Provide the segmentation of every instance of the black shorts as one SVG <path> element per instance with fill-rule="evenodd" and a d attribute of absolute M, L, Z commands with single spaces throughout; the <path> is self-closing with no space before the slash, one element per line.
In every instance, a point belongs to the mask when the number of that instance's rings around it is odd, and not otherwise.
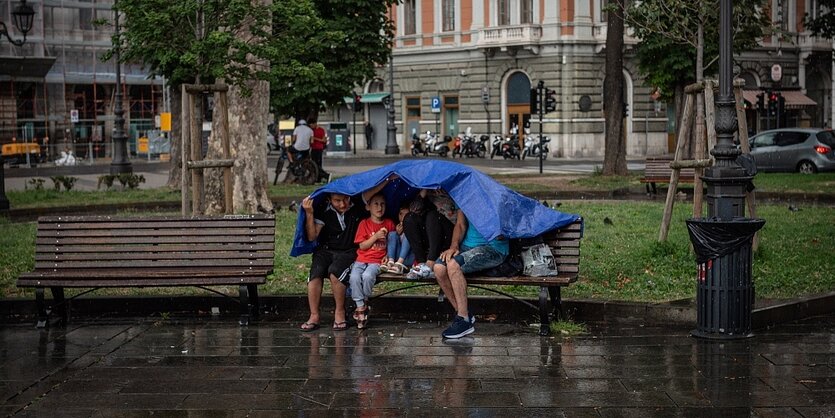
<path fill-rule="evenodd" d="M 313 253 L 311 267 L 308 281 L 319 279 L 329 278 L 332 275 L 342 282 L 346 284 L 349 280 L 350 267 L 357 257 L 356 249 L 342 250 L 334 250 L 319 248 Z"/>

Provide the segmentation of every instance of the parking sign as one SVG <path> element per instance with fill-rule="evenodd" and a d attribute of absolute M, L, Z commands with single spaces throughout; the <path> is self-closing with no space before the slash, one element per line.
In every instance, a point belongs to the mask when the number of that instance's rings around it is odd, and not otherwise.
<path fill-rule="evenodd" d="M 79 121 L 79 113 L 77 109 L 71 109 L 70 111 L 70 115 L 71 123 L 78 123 Z"/>
<path fill-rule="evenodd" d="M 439 96 L 433 96 L 431 99 L 431 109 L 432 113 L 440 113 L 441 105 L 441 101 Z"/>

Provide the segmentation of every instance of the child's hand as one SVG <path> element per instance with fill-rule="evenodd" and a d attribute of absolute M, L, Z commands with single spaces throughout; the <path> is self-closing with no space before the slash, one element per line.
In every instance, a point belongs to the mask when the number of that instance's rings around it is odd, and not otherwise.
<path fill-rule="evenodd" d="M 376 232 L 375 235 L 376 239 L 381 239 L 385 238 L 388 232 L 386 228 L 382 228 Z"/>
<path fill-rule="evenodd" d="M 396 227 L 396 231 L 398 235 L 403 234 L 403 225 L 402 223 L 398 223 Z"/>

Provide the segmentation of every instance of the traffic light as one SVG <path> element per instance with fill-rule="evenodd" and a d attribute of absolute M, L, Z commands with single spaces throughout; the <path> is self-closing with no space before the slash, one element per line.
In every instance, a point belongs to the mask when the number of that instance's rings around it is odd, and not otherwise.
<path fill-rule="evenodd" d="M 533 114 L 538 114 L 539 112 L 539 99 L 538 90 L 537 88 L 533 88 L 531 89 L 530 90 L 530 113 Z"/>
<path fill-rule="evenodd" d="M 551 89 L 545 89 L 545 94 L 544 107 L 545 113 L 554 112 L 556 109 L 556 91 Z"/>
<path fill-rule="evenodd" d="M 764 96 L 763 92 L 756 95 L 757 99 L 756 109 L 759 111 L 765 111 Z"/>
<path fill-rule="evenodd" d="M 769 94 L 769 101 L 768 105 L 769 111 L 774 113 L 777 112 L 778 100 L 778 93 L 773 91 L 772 90 Z"/>
<path fill-rule="evenodd" d="M 361 96 L 356 94 L 354 94 L 353 107 L 353 111 L 358 113 L 361 109 Z"/>
<path fill-rule="evenodd" d="M 629 105 L 628 103 L 624 101 L 623 106 L 623 118 L 627 118 L 629 114 Z"/>

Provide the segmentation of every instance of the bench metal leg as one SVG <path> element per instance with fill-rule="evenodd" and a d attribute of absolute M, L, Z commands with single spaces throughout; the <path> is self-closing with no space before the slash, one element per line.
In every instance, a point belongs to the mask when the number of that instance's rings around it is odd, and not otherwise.
<path fill-rule="evenodd" d="M 253 319 L 257 320 L 260 315 L 260 302 L 257 288 L 257 284 L 252 284 L 248 285 L 247 284 L 249 296 L 250 302 L 250 314 Z"/>
<path fill-rule="evenodd" d="M 546 336 L 550 334 L 550 319 L 549 315 L 550 311 L 549 306 L 549 291 L 547 286 L 540 286 L 539 299 L 540 321 L 540 330 L 539 334 L 542 336 Z"/>
<path fill-rule="evenodd" d="M 53 304 L 52 309 L 58 316 L 62 324 L 65 325 L 68 323 L 69 317 L 69 311 L 68 300 L 65 299 L 63 287 L 50 287 L 53 298 Z"/>
<path fill-rule="evenodd" d="M 250 302 L 248 285 L 239 285 L 239 300 L 241 307 L 241 314 L 239 322 L 240 326 L 244 326 L 249 324 L 251 308 Z"/>
<path fill-rule="evenodd" d="M 45 304 L 44 295 L 44 287 L 36 287 L 35 290 L 37 315 L 37 319 L 36 328 L 45 328 L 48 324 L 48 315 Z"/>
<path fill-rule="evenodd" d="M 565 317 L 561 301 L 561 286 L 550 286 L 549 290 L 551 301 L 553 307 L 554 319 L 559 320 Z"/>

